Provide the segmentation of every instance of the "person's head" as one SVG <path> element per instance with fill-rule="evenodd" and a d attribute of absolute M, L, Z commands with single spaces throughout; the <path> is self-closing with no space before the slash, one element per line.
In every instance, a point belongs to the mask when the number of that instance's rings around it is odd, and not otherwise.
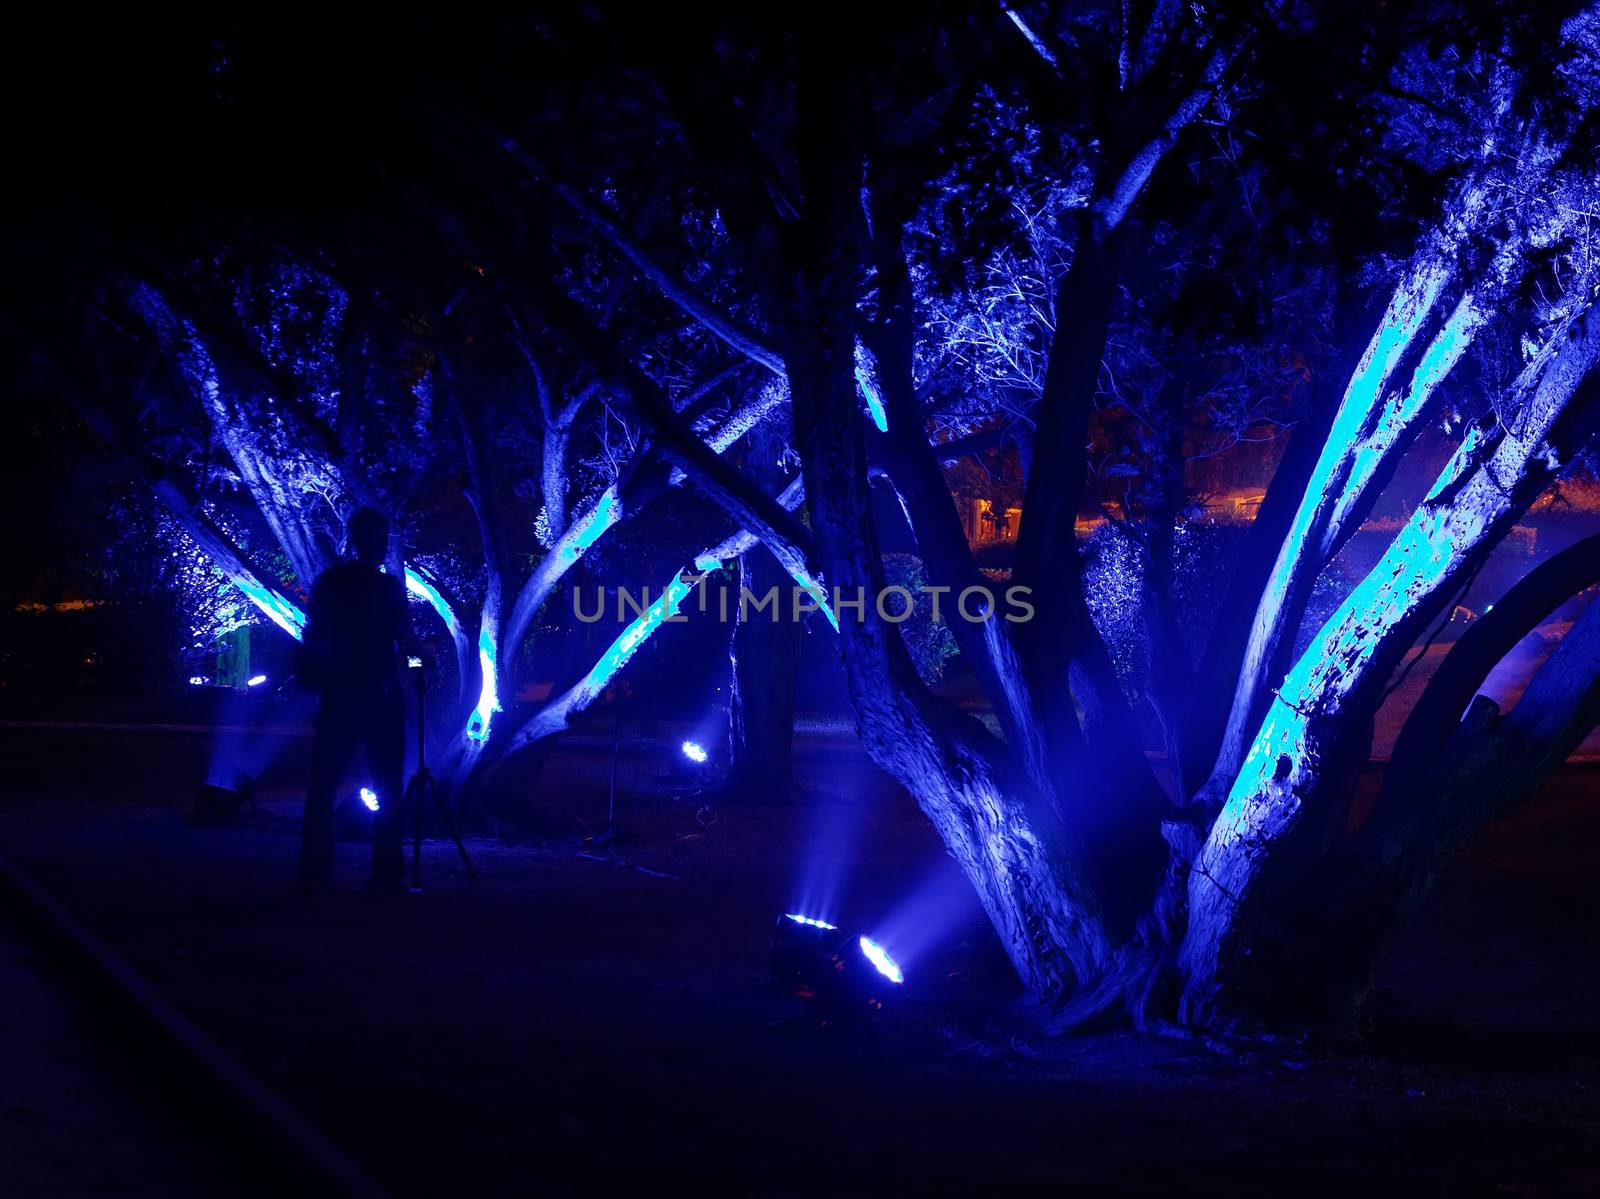
<path fill-rule="evenodd" d="M 388 518 L 380 511 L 371 507 L 361 507 L 352 513 L 346 523 L 346 543 L 349 552 L 362 562 L 375 565 L 382 562 L 387 555 L 390 526 Z"/>

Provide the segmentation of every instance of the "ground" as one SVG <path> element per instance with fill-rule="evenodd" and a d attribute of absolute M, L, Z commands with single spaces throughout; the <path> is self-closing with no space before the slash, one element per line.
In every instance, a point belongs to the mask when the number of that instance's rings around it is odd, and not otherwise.
<path fill-rule="evenodd" d="M 1382 1020 L 1368 1045 L 1237 1049 L 1123 1034 L 1048 1040 L 1035 1032 L 969 898 L 918 812 L 845 741 L 802 738 L 800 805 L 735 807 L 674 800 L 665 746 L 625 744 L 613 840 L 583 840 L 606 820 L 609 744 L 572 743 L 553 759 L 541 785 L 552 816 L 539 844 L 470 840 L 484 880 L 468 882 L 449 842 L 429 841 L 423 895 L 383 901 L 366 895 L 364 846 L 344 841 L 334 888 L 307 898 L 290 886 L 298 812 L 293 788 L 304 739 L 284 737 L 259 810 L 227 830 L 186 825 L 191 780 L 207 768 L 208 736 L 10 728 L 0 731 L 12 782 L 0 804 L 0 846 L 224 1049 L 397 1194 L 570 1195 L 637 1191 L 760 1194 L 1087 1190 L 1116 1193 L 1440 1192 L 1534 1194 L 1600 1191 L 1600 941 L 1587 886 L 1600 859 L 1600 771 L 1571 767 L 1522 811 L 1476 843 L 1385 969 Z M 2 940 L 12 1026 L 50 1029 L 44 1041 L 12 1032 L 9 1047 L 28 1068 L 0 1072 L 0 1153 L 12 1178 L 78 1180 L 51 1193 L 215 1194 L 218 1169 L 245 1190 L 254 1169 L 195 1145 L 181 1096 L 166 1095 L 150 1064 L 85 1017 L 46 963 Z M 766 987 L 771 926 L 805 894 L 839 920 L 907 946 L 904 1001 L 863 1035 L 798 1024 Z M 74 1070 L 72 1091 L 49 1083 L 63 1054 Z"/>

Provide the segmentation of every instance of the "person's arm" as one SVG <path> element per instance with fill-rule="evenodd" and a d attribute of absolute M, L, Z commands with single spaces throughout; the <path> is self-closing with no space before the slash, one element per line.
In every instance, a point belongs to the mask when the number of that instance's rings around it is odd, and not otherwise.
<path fill-rule="evenodd" d="M 326 605 L 326 585 L 324 576 L 319 576 L 313 585 L 307 609 L 307 618 L 302 640 L 296 659 L 296 677 L 300 685 L 308 689 L 320 692 L 326 684 L 327 667 L 331 657 L 327 631 L 327 622 L 323 616 Z"/>

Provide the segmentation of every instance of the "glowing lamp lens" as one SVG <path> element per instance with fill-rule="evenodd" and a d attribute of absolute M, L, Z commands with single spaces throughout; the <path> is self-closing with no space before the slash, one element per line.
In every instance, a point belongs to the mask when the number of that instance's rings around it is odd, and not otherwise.
<path fill-rule="evenodd" d="M 898 965 L 877 942 L 863 935 L 859 940 L 859 945 L 864 955 L 881 974 L 895 984 L 902 984 L 904 979 L 903 973 Z"/>
<path fill-rule="evenodd" d="M 708 759 L 707 751 L 695 741 L 684 741 L 681 748 L 684 755 L 692 761 L 699 764 L 705 763 Z"/>
<path fill-rule="evenodd" d="M 375 812 L 379 810 L 379 800 L 377 794 L 371 789 L 366 787 L 362 787 L 359 792 L 360 799 L 369 811 Z"/>
<path fill-rule="evenodd" d="M 188 681 L 190 685 L 195 686 L 204 685 L 206 679 L 202 676 L 191 676 Z"/>
<path fill-rule="evenodd" d="M 253 687 L 261 685 L 267 682 L 267 676 L 263 674 L 251 677 L 247 681 L 247 686 Z"/>
<path fill-rule="evenodd" d="M 797 914 L 786 914 L 788 919 L 802 925 L 828 930 L 836 930 L 837 926 L 826 921 Z"/>

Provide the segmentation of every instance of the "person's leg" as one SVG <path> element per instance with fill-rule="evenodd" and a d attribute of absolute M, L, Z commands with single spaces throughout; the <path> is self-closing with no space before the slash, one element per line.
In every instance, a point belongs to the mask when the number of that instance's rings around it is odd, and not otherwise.
<path fill-rule="evenodd" d="M 348 705 L 332 698 L 325 698 L 320 702 L 316 719 L 311 776 L 303 821 L 298 876 L 303 883 L 324 884 L 332 874 L 334 845 L 332 814 L 335 791 L 352 758 L 358 739 L 358 726 Z"/>
<path fill-rule="evenodd" d="M 370 709 L 365 742 L 367 755 L 380 805 L 373 822 L 373 881 L 379 889 L 397 889 L 403 886 L 404 873 L 403 836 L 403 805 L 405 734 L 405 703 L 401 695 L 376 699 Z"/>

